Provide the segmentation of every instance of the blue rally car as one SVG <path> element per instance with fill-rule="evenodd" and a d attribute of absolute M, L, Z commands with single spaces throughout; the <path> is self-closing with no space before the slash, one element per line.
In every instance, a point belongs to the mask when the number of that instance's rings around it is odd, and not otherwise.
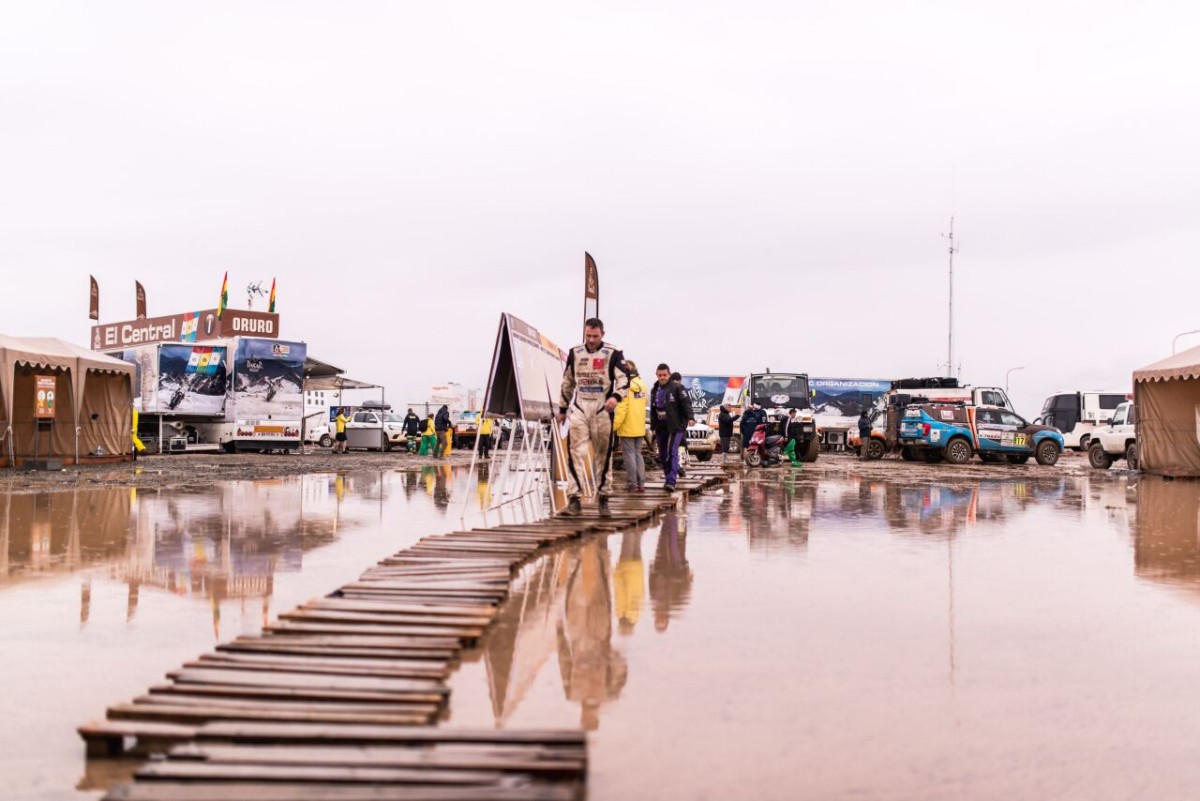
<path fill-rule="evenodd" d="M 1029 423 L 1011 411 L 1000 407 L 959 404 L 928 403 L 907 405 L 899 427 L 899 444 L 924 455 L 928 461 L 939 461 L 941 457 L 953 464 L 966 464 L 976 452 L 984 462 L 993 462 L 1005 459 L 1014 464 L 1024 464 L 1032 455 L 1040 465 L 1050 466 L 1056 463 L 1064 447 L 1064 440 L 1058 429 Z"/>

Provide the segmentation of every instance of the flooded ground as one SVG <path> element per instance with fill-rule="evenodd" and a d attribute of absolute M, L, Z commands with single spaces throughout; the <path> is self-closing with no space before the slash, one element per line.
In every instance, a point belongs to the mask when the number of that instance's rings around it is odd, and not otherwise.
<path fill-rule="evenodd" d="M 574 544 L 526 567 L 499 623 L 453 678 L 449 726 L 582 727 L 592 731 L 589 798 L 945 798 L 1192 798 L 1200 781 L 1193 745 L 1200 725 L 1200 484 L 1116 475 L 1072 475 L 1047 469 L 983 475 L 927 466 L 876 465 L 855 475 L 830 459 L 822 469 L 760 471 L 643 529 Z M 148 492 L 115 488 L 4 496 L 0 554 L 0 622 L 6 659 L 0 671 L 5 716 L 0 745 L 6 799 L 92 797 L 105 777 L 86 764 L 74 726 L 130 699 L 217 641 L 256 630 L 273 614 L 352 579 L 371 563 L 427 534 L 457 528 L 463 503 L 477 503 L 480 486 L 465 470 L 429 469 L 423 473 L 351 472 Z"/>
<path fill-rule="evenodd" d="M 444 465 L 411 472 L 380 471 L 306 475 L 264 481 L 215 483 L 190 489 L 136 490 L 118 487 L 0 495 L 0 630 L 3 644 L 0 682 L 3 722 L 0 726 L 0 798 L 57 799 L 97 796 L 108 778 L 104 763 L 86 764 L 75 726 L 102 717 L 108 704 L 127 701 L 162 681 L 164 674 L 223 640 L 258 631 L 274 615 L 358 577 L 366 567 L 427 534 L 457 528 L 465 504 L 477 503 L 478 479 Z"/>
<path fill-rule="evenodd" d="M 453 681 L 452 725 L 581 726 L 592 730 L 589 799 L 670 798 L 846 799 L 1193 798 L 1200 783 L 1200 767 L 1192 757 L 1200 719 L 1200 484 L 1146 479 L 1052 477 L 940 483 L 807 475 L 737 484 L 724 494 L 702 498 L 650 528 L 574 546 L 527 570 L 502 627 Z"/>

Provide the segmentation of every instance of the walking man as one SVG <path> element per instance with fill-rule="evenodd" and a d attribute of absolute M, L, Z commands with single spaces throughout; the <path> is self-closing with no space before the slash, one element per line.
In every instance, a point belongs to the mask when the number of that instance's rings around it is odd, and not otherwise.
<path fill-rule="evenodd" d="M 664 489 L 669 492 L 674 491 L 679 475 L 679 449 L 692 416 L 691 402 L 681 384 L 672 380 L 669 365 L 659 364 L 656 370 L 657 381 L 651 393 L 651 425 L 655 433 L 660 459 L 665 475 Z"/>
<path fill-rule="evenodd" d="M 858 423 L 858 429 L 860 437 L 859 459 L 864 460 L 868 459 L 868 446 L 871 441 L 872 424 L 868 416 L 867 410 L 863 408 Z"/>
<path fill-rule="evenodd" d="M 480 421 L 477 433 L 477 437 L 479 442 L 479 453 L 481 459 L 488 459 L 492 443 L 493 427 L 493 420 L 480 412 Z"/>
<path fill-rule="evenodd" d="M 614 429 L 620 441 L 626 476 L 625 490 L 635 492 L 644 492 L 645 476 L 645 465 L 642 454 L 642 446 L 645 438 L 646 416 L 648 397 L 647 389 L 633 361 L 626 360 L 625 364 L 630 377 L 629 390 L 617 407 L 614 419 Z"/>
<path fill-rule="evenodd" d="M 603 516 L 610 516 L 608 497 L 611 491 L 608 481 L 613 443 L 613 417 L 615 409 L 628 391 L 629 381 L 622 351 L 603 340 L 604 328 L 598 317 L 585 320 L 584 343 L 569 350 L 563 377 L 557 421 L 561 425 L 569 416 L 568 505 L 564 513 L 575 516 L 581 512 L 580 496 L 582 491 L 579 471 L 583 470 L 591 450 L 591 470 L 598 497 L 599 513 Z"/>
<path fill-rule="evenodd" d="M 733 431 L 734 418 L 729 406 L 723 404 L 720 408 L 720 412 L 718 416 L 718 432 L 720 445 L 722 453 L 722 463 L 726 463 L 729 452 Z"/>
<path fill-rule="evenodd" d="M 419 443 L 420 435 L 420 419 L 414 412 L 412 408 L 409 408 L 403 422 L 403 428 L 406 438 L 406 449 L 408 453 L 415 454 Z"/>
<path fill-rule="evenodd" d="M 334 452 L 344 454 L 348 452 L 348 446 L 346 430 L 346 425 L 350 420 L 347 407 L 341 407 L 335 420 L 335 443 Z"/>
<path fill-rule="evenodd" d="M 435 458 L 444 458 L 447 449 L 447 438 L 452 435 L 452 425 L 447 405 L 442 405 L 435 416 L 434 423 L 436 440 L 435 445 Z"/>

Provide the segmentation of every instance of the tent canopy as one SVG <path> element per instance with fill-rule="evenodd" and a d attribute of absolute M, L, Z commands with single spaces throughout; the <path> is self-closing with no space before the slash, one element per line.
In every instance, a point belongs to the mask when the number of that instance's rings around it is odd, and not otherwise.
<path fill-rule="evenodd" d="M 1159 381 L 1165 381 L 1173 379 L 1189 379 L 1200 378 L 1200 346 L 1198 346 L 1171 356 L 1134 371 L 1133 376 L 1134 382 Z"/>
<path fill-rule="evenodd" d="M 5 420 L 11 421 L 13 416 L 13 395 L 12 391 L 13 371 L 19 365 L 25 364 L 36 369 L 41 368 L 66 370 L 71 371 L 74 411 L 77 420 L 82 404 L 85 373 L 91 371 L 129 375 L 131 387 L 137 368 L 132 364 L 56 338 L 22 338 L 0 335 L 0 364 L 3 368 L 3 373 L 0 377 L 0 388 L 3 392 L 5 407 Z"/>
<path fill-rule="evenodd" d="M 343 377 L 344 370 L 327 362 L 308 356 L 304 366 L 304 387 L 306 391 L 319 390 L 368 389 L 381 387 L 381 385 Z"/>

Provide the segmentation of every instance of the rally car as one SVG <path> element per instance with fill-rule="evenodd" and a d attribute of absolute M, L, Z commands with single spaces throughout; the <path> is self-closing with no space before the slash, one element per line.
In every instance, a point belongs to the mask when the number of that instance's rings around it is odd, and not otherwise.
<path fill-rule="evenodd" d="M 1001 407 L 960 404 L 931 403 L 908 405 L 900 423 L 899 440 L 902 447 L 907 447 L 931 460 L 940 455 L 953 464 L 965 464 L 977 453 L 984 462 L 995 462 L 1006 458 L 1010 463 L 1024 464 L 1032 455 L 1040 465 L 1050 466 L 1056 463 L 1064 447 L 1064 439 L 1057 429 L 1029 423 L 1013 412 Z"/>

